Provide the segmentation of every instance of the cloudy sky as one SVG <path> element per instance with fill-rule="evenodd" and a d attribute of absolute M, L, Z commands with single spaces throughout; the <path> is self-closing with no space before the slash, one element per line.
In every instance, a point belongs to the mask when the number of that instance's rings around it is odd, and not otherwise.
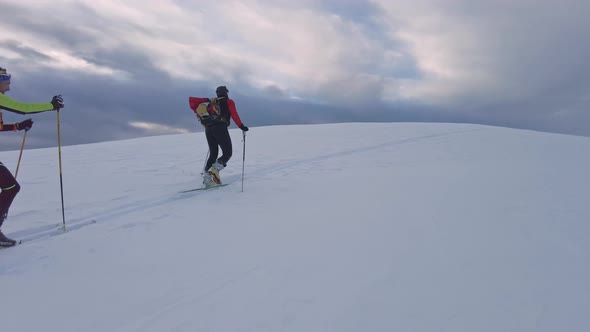
<path fill-rule="evenodd" d="M 362 121 L 419 121 L 468 122 L 590 136 L 590 38 L 589 1 L 585 0 L 366 0 L 243 0 L 239 1 L 163 0 L 79 0 L 75 1 L 39 0 L 0 0 L 0 65 L 12 74 L 10 97 L 23 101 L 48 101 L 58 92 L 64 96 L 66 108 L 61 111 L 62 143 L 66 145 L 171 133 L 201 131 L 188 105 L 188 96 L 213 97 L 216 85 L 227 85 L 244 123 L 250 127 L 278 124 Z M 35 125 L 27 137 L 27 147 L 56 146 L 56 113 L 33 115 Z M 4 133 L 0 142 L 0 150 L 18 149 L 23 135 Z M 22 121 L 25 117 L 5 112 L 5 122 Z"/>

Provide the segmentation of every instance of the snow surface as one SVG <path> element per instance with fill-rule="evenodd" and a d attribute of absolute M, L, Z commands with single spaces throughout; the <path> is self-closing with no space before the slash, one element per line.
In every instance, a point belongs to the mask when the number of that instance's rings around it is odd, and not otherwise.
<path fill-rule="evenodd" d="M 46 236 L 0 252 L 0 326 L 7 331 L 341 331 L 466 331 L 590 331 L 590 206 L 588 199 L 590 138 L 463 124 L 367 123 L 260 127 L 247 132 L 244 192 L 241 192 L 242 131 L 231 129 L 235 155 L 221 175 L 228 187 L 182 194 L 181 190 L 198 187 L 207 147 L 203 133 L 162 136 L 62 148 L 66 222 L 72 225 L 94 219 L 96 223 L 53 236 Z M 9 236 L 27 239 L 62 223 L 57 148 L 25 150 L 18 176 L 22 186 L 2 230 Z M 14 172 L 19 151 L 0 152 L 0 159 Z"/>

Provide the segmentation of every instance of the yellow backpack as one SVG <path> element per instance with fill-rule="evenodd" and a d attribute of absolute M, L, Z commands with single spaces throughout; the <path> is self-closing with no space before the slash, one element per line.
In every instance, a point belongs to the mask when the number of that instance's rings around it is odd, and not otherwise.
<path fill-rule="evenodd" d="M 226 97 L 221 97 L 217 98 L 211 98 L 209 103 L 203 103 L 198 106 L 196 110 L 196 114 L 200 121 L 204 126 L 210 126 L 216 124 L 223 123 L 227 123 L 227 121 L 222 115 L 220 106 L 219 101 Z"/>

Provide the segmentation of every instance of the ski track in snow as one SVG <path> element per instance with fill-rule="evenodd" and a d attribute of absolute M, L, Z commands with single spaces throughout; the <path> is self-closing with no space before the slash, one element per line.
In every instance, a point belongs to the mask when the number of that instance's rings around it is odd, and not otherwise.
<path fill-rule="evenodd" d="M 305 159 L 301 159 L 290 161 L 277 163 L 268 166 L 256 168 L 249 173 L 248 177 L 262 177 L 265 175 L 271 175 L 277 172 L 300 167 L 307 164 L 359 154 L 371 153 L 376 150 L 390 148 L 397 145 L 417 142 L 466 133 L 481 130 L 479 129 L 447 131 L 441 133 L 419 136 L 406 139 L 389 141 L 379 144 L 352 149 L 343 149 L 340 151 Z M 182 193 L 166 188 L 166 190 L 162 190 L 162 195 L 148 199 L 129 202 L 131 195 L 122 195 L 111 198 L 111 202 L 124 201 L 124 203 L 107 211 L 101 212 L 72 219 L 68 219 L 66 224 L 74 224 L 89 220 L 94 220 L 98 223 L 104 223 L 111 219 L 133 214 L 133 213 L 163 206 L 175 201 L 189 199 L 196 195 L 205 193 L 197 191 L 193 192 Z M 17 231 L 9 234 L 9 236 L 19 239 L 48 231 L 61 226 L 61 224 L 56 224 L 52 225 L 44 225 L 32 228 Z M 230 175 L 223 179 L 229 184 L 228 188 L 217 188 L 216 190 L 235 188 L 233 185 L 240 180 L 241 175 Z M 144 169 L 139 171 L 153 172 L 153 169 Z M 26 211 L 18 216 L 26 216 L 27 212 Z M 120 158 L 112 162 L 121 162 Z M 289 173 L 282 172 L 284 176 Z M 27 213 L 34 213 L 33 210 Z M 127 159 L 132 160 L 129 156 Z"/>
<path fill-rule="evenodd" d="M 256 266 L 243 271 L 224 277 L 223 280 L 216 280 L 212 282 L 214 286 L 209 288 L 198 294 L 187 296 L 181 296 L 167 304 L 163 303 L 162 308 L 134 323 L 134 327 L 126 328 L 127 331 L 134 330 L 138 332 L 145 331 L 151 328 L 154 324 L 162 319 L 162 318 L 183 308 L 189 308 L 193 305 L 213 296 L 228 287 L 239 282 L 261 268 Z M 169 326 L 170 330 L 175 330 L 174 326 Z M 182 323 L 177 323 L 180 328 Z"/>

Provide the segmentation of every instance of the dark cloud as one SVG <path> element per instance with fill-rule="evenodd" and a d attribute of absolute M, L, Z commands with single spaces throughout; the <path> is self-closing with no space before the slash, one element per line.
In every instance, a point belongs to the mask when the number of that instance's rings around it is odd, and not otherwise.
<path fill-rule="evenodd" d="M 76 28 L 77 21 L 68 21 L 64 15 L 52 15 L 49 13 L 44 13 L 42 20 L 36 15 L 32 14 L 31 8 L 23 3 L 19 4 L 12 2 L 0 1 L 2 8 L 2 17 L 3 23 L 11 25 L 15 28 L 15 32 L 25 32 L 35 36 L 40 39 L 56 42 L 59 45 L 67 45 L 73 48 L 80 45 L 84 45 L 92 36 L 88 34 L 82 29 Z M 80 11 L 81 5 L 68 6 L 69 11 L 73 9 L 74 13 L 83 14 L 87 14 L 92 11 L 86 10 Z M 53 10 L 57 14 L 62 10 L 61 6 L 55 6 Z M 92 20 L 92 15 L 84 17 L 84 20 Z M 10 34 L 6 37 L 10 38 Z"/>
<path fill-rule="evenodd" d="M 140 36 L 156 43 L 163 40 L 161 35 L 140 20 L 126 20 L 121 16 L 110 16 L 81 2 L 57 6 L 53 9 L 63 15 L 48 15 L 22 3 L 0 1 L 3 13 L 3 25 L 14 27 L 15 35 L 5 35 L 0 40 L 0 47 L 18 56 L 0 55 L 0 66 L 7 67 L 13 76 L 12 90 L 8 94 L 15 99 L 32 102 L 49 101 L 54 94 L 63 94 L 67 107 L 61 112 L 63 145 L 68 145 L 129 138 L 162 133 L 134 127 L 131 122 L 157 123 L 172 128 L 193 131 L 202 130 L 188 107 L 188 96 L 213 96 L 216 85 L 228 85 L 243 120 L 248 126 L 363 121 L 418 121 L 479 123 L 590 136 L 590 118 L 586 109 L 590 98 L 590 68 L 585 64 L 590 55 L 590 43 L 585 36 L 589 26 L 585 17 L 589 4 L 566 0 L 567 6 L 553 6 L 547 3 L 518 3 L 510 11 L 496 10 L 488 3 L 460 1 L 453 6 L 434 6 L 425 12 L 442 16 L 440 30 L 428 31 L 422 38 L 447 38 L 439 45 L 451 48 L 453 66 L 469 78 L 485 73 L 485 85 L 470 79 L 457 87 L 458 93 L 449 101 L 442 103 L 426 98 L 403 99 L 390 91 L 406 80 L 418 85 L 428 84 L 432 74 L 423 68 L 425 60 L 409 43 L 384 27 L 386 21 L 396 33 L 408 23 L 386 15 L 377 2 L 326 0 L 306 4 L 321 17 L 305 27 L 323 29 L 309 33 L 326 33 L 329 37 L 340 36 L 340 40 L 326 40 L 312 50 L 329 54 L 316 59 L 313 53 L 302 58 L 309 63 L 298 63 L 300 54 L 311 50 L 289 48 L 288 40 L 297 40 L 307 31 L 300 26 L 277 39 L 255 40 L 252 45 L 242 41 L 244 36 L 232 30 L 232 17 L 225 17 L 221 32 L 215 27 L 201 33 L 213 34 L 222 41 L 224 36 L 239 46 L 208 43 L 192 46 L 190 39 L 200 37 L 188 34 L 178 43 L 188 47 L 180 53 L 167 56 L 179 61 L 180 72 L 170 72 L 170 58 L 163 59 L 141 43 L 130 43 L 127 36 Z M 56 115 L 51 112 L 33 115 L 35 124 L 27 139 L 29 148 L 56 146 Z M 24 35 L 43 41 L 94 68 L 90 70 L 45 64 L 58 60 L 45 48 L 18 38 Z M 19 149 L 21 136 L 3 132 L 0 150 Z M 281 57 L 287 48 L 289 57 L 275 66 L 261 64 L 256 55 L 276 54 Z M 447 35 L 444 22 L 478 37 L 465 43 L 459 36 Z M 194 3 L 177 0 L 176 4 L 184 10 L 200 10 Z M 20 121 L 26 117 L 5 112 L 5 122 Z M 31 64 L 45 63 L 41 70 L 30 69 Z M 420 17 L 407 15 L 409 21 L 421 22 Z M 308 73 L 301 84 L 298 70 Z M 200 59 L 193 65 L 186 65 L 192 57 Z M 305 20 L 309 13 L 299 14 Z M 292 3 L 294 16 L 297 4 Z"/>
<path fill-rule="evenodd" d="M 49 100 L 54 93 L 63 93 L 67 107 L 61 111 L 62 133 L 62 144 L 69 145 L 145 136 L 146 132 L 128 124 L 135 121 L 153 123 L 194 131 L 202 130 L 193 113 L 188 107 L 188 96 L 214 97 L 215 85 L 170 79 L 156 71 L 152 71 L 140 80 L 124 81 L 114 81 L 104 77 L 80 74 L 73 76 L 50 71 L 34 76 L 28 77 L 13 84 L 12 98 L 29 101 L 40 101 Z M 306 124 L 336 122 L 394 120 L 391 116 L 387 117 L 385 112 L 379 117 L 366 116 L 368 109 L 364 108 L 312 103 L 285 99 L 281 93 L 271 93 L 259 97 L 230 93 L 231 97 L 236 101 L 238 110 L 244 122 L 250 126 L 256 126 L 282 124 Z M 35 124 L 29 135 L 28 148 L 56 146 L 56 116 L 54 112 L 33 115 Z M 4 116 L 7 122 L 20 121 L 27 117 L 8 113 Z M 17 148 L 14 141 L 2 141 L 3 150 Z M 367 106 L 378 108 L 384 106 L 376 104 Z M 56 78 L 53 82 L 47 81 L 48 77 Z M 47 91 L 41 97 L 38 91 Z M 230 84 L 230 92 L 234 88 Z"/>

